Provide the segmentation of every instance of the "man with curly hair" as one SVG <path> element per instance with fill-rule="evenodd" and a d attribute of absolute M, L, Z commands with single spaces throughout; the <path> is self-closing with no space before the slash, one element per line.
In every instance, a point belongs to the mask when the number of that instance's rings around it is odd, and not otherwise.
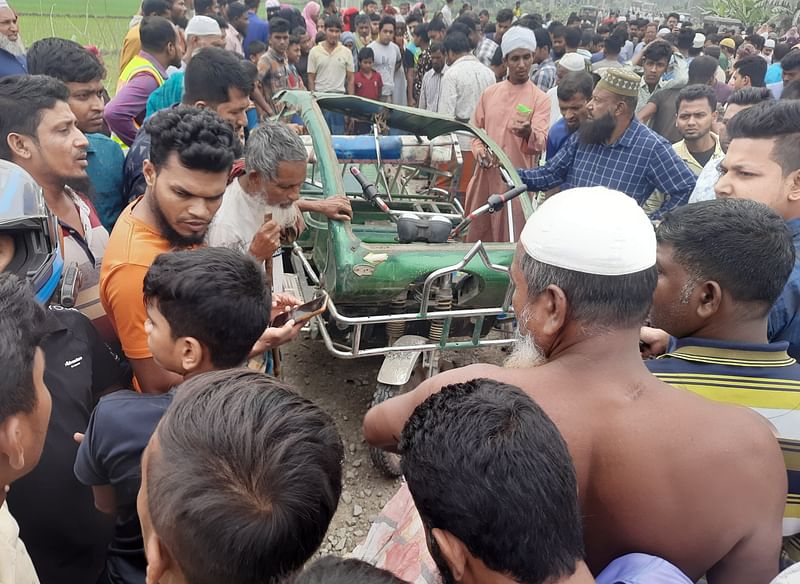
<path fill-rule="evenodd" d="M 208 226 L 221 203 L 231 169 L 239 148 L 239 143 L 232 127 L 217 114 L 209 110 L 183 106 L 163 112 L 149 120 L 145 127 L 151 138 L 149 159 L 144 162 L 143 171 L 147 185 L 144 195 L 137 198 L 122 212 L 113 231 L 101 269 L 100 295 L 101 300 L 133 369 L 137 387 L 146 393 L 163 393 L 181 381 L 180 377 L 161 368 L 152 358 L 145 331 L 146 310 L 142 298 L 142 283 L 149 267 L 156 256 L 169 250 L 190 248 L 203 242 Z"/>

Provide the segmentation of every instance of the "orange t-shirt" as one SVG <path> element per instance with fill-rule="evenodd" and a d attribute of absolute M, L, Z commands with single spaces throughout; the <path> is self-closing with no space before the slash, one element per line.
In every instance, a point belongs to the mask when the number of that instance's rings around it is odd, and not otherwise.
<path fill-rule="evenodd" d="M 100 298 L 113 327 L 121 343 L 125 355 L 132 359 L 141 359 L 153 357 L 148 347 L 144 323 L 147 317 L 143 297 L 143 280 L 151 264 L 158 255 L 171 250 L 170 245 L 156 229 L 133 217 L 132 210 L 143 198 L 139 197 L 124 210 L 117 221 L 108 242 L 102 264 L 100 276 Z"/>

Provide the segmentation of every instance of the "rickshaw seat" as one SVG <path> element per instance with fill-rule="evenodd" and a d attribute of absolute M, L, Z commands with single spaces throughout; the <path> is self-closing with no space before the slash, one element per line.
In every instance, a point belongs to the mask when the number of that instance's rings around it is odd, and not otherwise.
<path fill-rule="evenodd" d="M 374 136 L 333 136 L 332 141 L 334 150 L 339 160 L 354 160 L 377 161 L 376 142 Z M 380 160 L 385 161 L 397 161 L 401 159 L 403 152 L 403 142 L 400 136 L 379 136 L 380 150 Z"/>

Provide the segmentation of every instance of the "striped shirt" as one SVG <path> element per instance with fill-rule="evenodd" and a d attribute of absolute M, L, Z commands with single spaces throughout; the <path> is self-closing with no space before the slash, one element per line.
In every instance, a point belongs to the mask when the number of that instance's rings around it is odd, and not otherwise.
<path fill-rule="evenodd" d="M 419 96 L 419 108 L 434 112 L 438 110 L 439 99 L 441 94 L 441 84 L 444 72 L 437 72 L 433 69 L 429 69 L 425 74 L 422 80 L 421 89 Z"/>
<path fill-rule="evenodd" d="M 644 362 L 649 370 L 659 379 L 676 387 L 689 390 L 711 400 L 749 407 L 769 420 L 776 430 L 788 471 L 789 491 L 784 518 L 784 535 L 800 534 L 800 407 L 800 366 L 787 352 L 789 342 L 777 342 L 760 345 L 733 343 L 694 338 L 678 339 L 674 350 L 656 359 Z"/>

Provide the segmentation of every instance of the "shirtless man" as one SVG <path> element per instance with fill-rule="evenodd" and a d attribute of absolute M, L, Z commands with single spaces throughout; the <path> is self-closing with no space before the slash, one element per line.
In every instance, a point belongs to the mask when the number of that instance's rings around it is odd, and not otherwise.
<path fill-rule="evenodd" d="M 395 449 L 404 424 L 418 404 L 444 386 L 482 377 L 521 387 L 544 409 L 564 435 L 577 471 L 588 566 L 597 575 L 611 560 L 630 552 L 646 552 L 669 560 L 695 581 L 707 573 L 708 583 L 747 584 L 767 582 L 777 574 L 784 500 L 787 488 L 785 468 L 778 446 L 768 426 L 753 411 L 712 402 L 658 381 L 645 368 L 638 350 L 639 327 L 648 312 L 657 278 L 655 234 L 645 215 L 628 196 L 600 187 L 568 190 L 549 200 L 527 221 L 510 274 L 516 286 L 513 303 L 520 324 L 519 341 L 505 367 L 477 364 L 439 374 L 414 390 L 371 408 L 364 421 L 364 435 L 373 446 Z"/>

